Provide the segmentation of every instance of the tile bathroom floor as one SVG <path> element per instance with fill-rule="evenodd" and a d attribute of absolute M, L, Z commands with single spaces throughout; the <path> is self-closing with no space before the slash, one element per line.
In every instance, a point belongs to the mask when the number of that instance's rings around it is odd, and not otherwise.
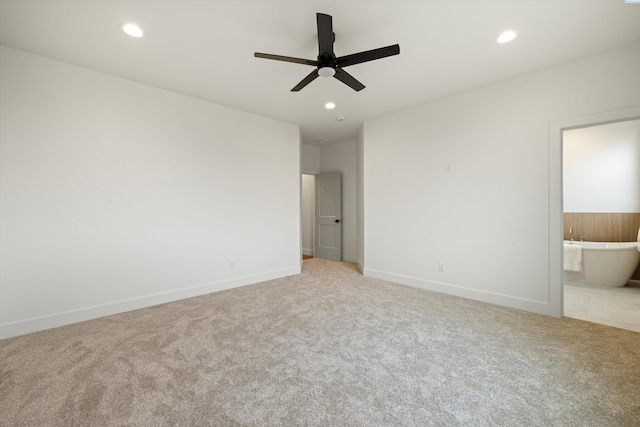
<path fill-rule="evenodd" d="M 613 288 L 573 284 L 564 284 L 564 316 L 630 330 L 640 332 L 640 282 L 633 281 L 621 288 Z"/>

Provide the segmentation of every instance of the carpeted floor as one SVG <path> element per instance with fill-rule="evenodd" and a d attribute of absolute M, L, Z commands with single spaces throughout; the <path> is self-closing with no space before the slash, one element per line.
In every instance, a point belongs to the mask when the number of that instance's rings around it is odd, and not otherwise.
<path fill-rule="evenodd" d="M 281 279 L 0 341 L 0 425 L 5 426 L 530 426 L 640 426 L 640 333 L 570 319 L 555 319 L 362 277 L 353 264 L 312 259 L 305 261 L 302 275 Z"/>

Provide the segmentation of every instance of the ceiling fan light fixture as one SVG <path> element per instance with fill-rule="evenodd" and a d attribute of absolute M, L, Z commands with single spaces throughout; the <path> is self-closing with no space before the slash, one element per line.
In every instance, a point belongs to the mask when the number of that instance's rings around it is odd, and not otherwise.
<path fill-rule="evenodd" d="M 319 67 L 318 74 L 322 77 L 332 77 L 334 76 L 336 72 L 334 68 L 330 67 L 321 67 L 320 69 Z"/>

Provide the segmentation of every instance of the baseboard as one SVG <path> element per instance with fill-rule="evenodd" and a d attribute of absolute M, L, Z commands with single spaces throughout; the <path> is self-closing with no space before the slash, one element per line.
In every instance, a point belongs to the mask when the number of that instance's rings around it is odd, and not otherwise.
<path fill-rule="evenodd" d="M 474 300 L 517 309 L 538 314 L 550 315 L 550 304 L 499 294 L 466 288 L 440 282 L 432 281 L 369 269 L 363 269 L 364 276 L 383 280 L 409 286 Z"/>
<path fill-rule="evenodd" d="M 276 279 L 301 273 L 301 267 L 297 266 L 279 270 L 217 282 L 132 299 L 96 306 L 20 321 L 0 325 L 0 339 L 4 339 L 94 319 L 180 300 L 266 281 Z"/>
<path fill-rule="evenodd" d="M 362 260 L 356 259 L 356 263 L 361 273 L 365 272 L 364 271 L 364 267 L 362 262 L 360 261 Z"/>
<path fill-rule="evenodd" d="M 310 256 L 314 256 L 314 252 L 315 253 L 313 249 L 304 249 L 303 247 L 302 252 L 302 254 L 305 255 Z"/>

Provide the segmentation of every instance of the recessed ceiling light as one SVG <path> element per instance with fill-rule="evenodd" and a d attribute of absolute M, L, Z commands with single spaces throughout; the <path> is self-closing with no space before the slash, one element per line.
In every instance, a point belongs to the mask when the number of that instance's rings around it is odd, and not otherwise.
<path fill-rule="evenodd" d="M 133 37 L 142 37 L 144 34 L 142 30 L 138 26 L 134 24 L 129 23 L 122 26 L 123 31 L 129 35 Z"/>
<path fill-rule="evenodd" d="M 327 109 L 331 109 L 335 108 L 336 105 L 334 103 L 330 102 L 329 102 L 325 104 L 325 108 Z"/>
<path fill-rule="evenodd" d="M 517 34 L 513 31 L 505 31 L 498 37 L 497 42 L 500 43 L 506 43 L 515 39 L 516 35 Z"/>

